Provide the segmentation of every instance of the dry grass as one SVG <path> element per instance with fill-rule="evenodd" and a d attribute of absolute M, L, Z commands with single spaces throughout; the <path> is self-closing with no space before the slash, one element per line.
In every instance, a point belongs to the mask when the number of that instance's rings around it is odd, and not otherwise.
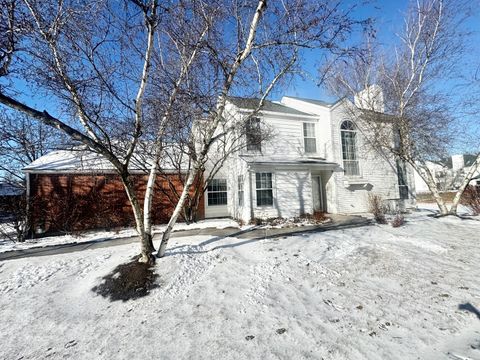
<path fill-rule="evenodd" d="M 417 194 L 417 200 L 418 202 L 431 203 L 435 203 L 435 199 L 433 197 L 430 193 L 425 193 L 423 194 Z M 440 194 L 445 202 L 450 203 L 452 202 L 456 192 L 452 191 L 448 192 L 444 192 Z"/>

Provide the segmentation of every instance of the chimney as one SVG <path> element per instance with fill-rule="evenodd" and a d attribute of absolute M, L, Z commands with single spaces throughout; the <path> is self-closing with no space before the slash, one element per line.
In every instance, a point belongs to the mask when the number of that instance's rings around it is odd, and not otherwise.
<path fill-rule="evenodd" d="M 464 155 L 452 155 L 451 160 L 452 158 L 452 170 L 457 171 L 465 167 Z"/>
<path fill-rule="evenodd" d="M 384 101 L 383 92 L 380 86 L 374 84 L 369 86 L 355 95 L 354 100 L 355 106 L 358 108 L 380 112 L 384 113 Z"/>

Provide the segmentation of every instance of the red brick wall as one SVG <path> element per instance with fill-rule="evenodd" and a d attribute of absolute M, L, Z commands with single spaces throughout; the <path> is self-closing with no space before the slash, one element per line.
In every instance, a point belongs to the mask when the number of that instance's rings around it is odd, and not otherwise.
<path fill-rule="evenodd" d="M 30 174 L 30 193 L 32 204 L 32 228 L 35 233 L 39 227 L 45 232 L 78 231 L 99 228 L 112 228 L 130 226 L 135 224 L 132 210 L 120 179 L 116 174 L 101 175 L 87 174 Z M 174 205 L 169 201 L 168 194 L 173 199 L 173 193 L 170 189 L 166 180 L 159 178 L 157 180 L 152 209 L 152 217 L 155 224 L 166 223 L 174 209 Z M 143 209 L 143 198 L 147 181 L 147 176 L 141 175 L 134 175 L 136 190 Z M 177 175 L 170 175 L 170 179 L 175 185 L 176 190 L 181 192 L 182 186 Z M 199 219 L 204 219 L 204 202 L 202 198 L 199 208 L 198 215 Z"/>

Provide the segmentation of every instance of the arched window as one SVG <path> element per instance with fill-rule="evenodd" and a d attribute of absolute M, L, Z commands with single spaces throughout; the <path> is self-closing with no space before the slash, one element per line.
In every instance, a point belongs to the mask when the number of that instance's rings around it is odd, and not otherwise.
<path fill-rule="evenodd" d="M 357 148 L 357 129 L 354 123 L 349 120 L 347 120 L 341 123 L 341 137 L 342 147 L 343 163 L 345 175 L 355 176 L 356 175 L 360 175 L 358 159 Z"/>

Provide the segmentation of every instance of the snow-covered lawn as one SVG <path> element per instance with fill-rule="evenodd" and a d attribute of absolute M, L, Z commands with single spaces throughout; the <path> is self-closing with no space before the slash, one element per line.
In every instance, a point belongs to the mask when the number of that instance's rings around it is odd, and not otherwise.
<path fill-rule="evenodd" d="M 14 242 L 6 238 L 2 239 L 0 230 L 0 253 L 8 251 L 56 245 L 60 245 L 93 241 L 102 241 L 110 239 L 116 239 L 120 238 L 133 237 L 137 235 L 136 231 L 132 228 L 127 228 L 116 231 L 89 231 L 75 235 L 66 235 L 43 237 L 44 238 L 29 239 L 22 243 L 18 242 Z M 182 223 L 177 223 L 174 228 L 174 231 L 192 230 L 210 228 L 214 228 L 221 229 L 229 227 L 238 228 L 239 226 L 236 221 L 229 219 L 209 219 L 190 224 Z M 160 233 L 164 231 L 166 225 L 156 225 L 154 228 L 154 233 Z M 7 228 L 8 224 L 0 224 L 0 226 Z M 14 232 L 12 228 L 10 232 Z"/>
<path fill-rule="evenodd" d="M 104 248 L 48 257 L 29 258 L 0 262 L 0 358 L 11 359 L 140 359 L 480 359 L 480 317 L 458 307 L 462 304 L 473 311 L 480 308 L 480 221 L 452 218 L 432 219 L 423 212 L 407 217 L 408 223 L 400 228 L 378 225 L 275 239 L 248 240 L 232 238 L 216 239 L 206 236 L 174 238 L 166 257 L 156 264 L 159 285 L 147 296 L 136 300 L 111 302 L 91 291 L 104 275 L 137 253 L 136 244 Z"/>

